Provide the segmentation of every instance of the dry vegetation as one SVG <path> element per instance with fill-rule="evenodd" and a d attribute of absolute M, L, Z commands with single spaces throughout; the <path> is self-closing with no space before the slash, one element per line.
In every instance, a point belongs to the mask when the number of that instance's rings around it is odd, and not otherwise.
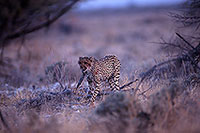
<path fill-rule="evenodd" d="M 4 59 L 0 66 L 0 132 L 4 133 L 15 132 L 24 133 L 43 132 L 73 132 L 93 132 L 97 133 L 108 132 L 136 132 L 140 133 L 153 132 L 168 132 L 195 133 L 200 132 L 200 90 L 200 69 L 199 63 L 200 59 L 199 26 L 199 0 L 193 0 L 183 12 L 172 14 L 172 18 L 166 15 L 171 9 L 166 8 L 165 11 L 158 9 L 128 9 L 112 11 L 76 12 L 67 15 L 52 25 L 48 32 L 39 31 L 35 34 L 28 35 L 21 45 L 21 39 L 12 41 L 4 50 Z M 79 56 L 94 56 L 98 58 L 107 54 L 116 54 L 120 59 L 122 64 L 121 77 L 120 82 L 121 86 L 131 83 L 119 92 L 113 93 L 105 86 L 102 93 L 98 97 L 94 106 L 83 102 L 92 96 L 85 81 L 78 89 L 76 86 L 81 75 L 77 62 Z M 171 21 L 174 16 L 178 22 L 174 25 Z M 174 30 L 177 25 L 185 28 Z M 149 42 L 159 42 L 161 39 L 161 44 L 155 44 Z M 172 33 L 176 36 L 170 38 Z"/>

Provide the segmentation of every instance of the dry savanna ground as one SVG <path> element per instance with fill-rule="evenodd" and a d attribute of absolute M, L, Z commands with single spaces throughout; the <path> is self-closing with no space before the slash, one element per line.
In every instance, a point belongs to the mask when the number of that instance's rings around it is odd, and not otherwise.
<path fill-rule="evenodd" d="M 199 123 L 200 125 L 200 111 L 199 90 L 198 92 L 200 78 L 198 74 L 192 72 L 186 74 L 187 69 L 177 69 L 168 65 L 158 68 L 158 71 L 144 80 L 138 88 L 138 82 L 132 84 L 124 91 L 107 95 L 99 95 L 93 107 L 81 102 L 87 98 L 89 90 L 85 80 L 80 88 L 75 88 L 82 74 L 77 63 L 80 56 L 93 56 L 98 59 L 110 54 L 116 55 L 121 62 L 121 71 L 120 84 L 121 86 L 142 76 L 149 69 L 154 65 L 166 60 L 171 59 L 160 43 L 163 39 L 169 41 L 173 40 L 176 32 L 183 31 L 175 21 L 168 14 L 174 10 L 166 8 L 151 8 L 147 9 L 103 10 L 88 12 L 71 12 L 62 17 L 50 27 L 40 31 L 31 34 L 22 39 L 12 41 L 8 47 L 6 47 L 4 54 L 4 64 L 0 66 L 0 107 L 1 111 L 0 118 L 0 132 L 43 132 L 100 132 L 186 132 L 200 132 Z M 110 92 L 107 86 L 101 88 L 106 92 Z M 135 95 L 134 91 L 137 88 L 139 89 Z M 178 71 L 176 75 L 174 71 Z M 183 70 L 186 70 L 183 75 Z"/>

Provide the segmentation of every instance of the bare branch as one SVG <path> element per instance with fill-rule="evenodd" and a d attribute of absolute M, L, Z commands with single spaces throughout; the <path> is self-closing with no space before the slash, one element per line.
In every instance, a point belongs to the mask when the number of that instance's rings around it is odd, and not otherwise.
<path fill-rule="evenodd" d="M 138 84 L 136 88 L 135 87 L 134 95 L 136 95 L 136 93 L 139 89 L 139 88 L 141 85 L 145 80 L 146 79 L 154 73 L 158 67 L 160 67 L 166 64 L 169 64 L 173 62 L 176 64 L 183 64 L 180 62 L 188 62 L 192 65 L 194 69 L 198 69 L 200 72 L 200 69 L 197 64 L 199 63 L 200 59 L 200 44 L 197 46 L 192 50 L 188 51 L 188 53 L 186 54 L 184 54 L 176 58 L 169 60 L 165 61 L 155 65 L 147 71 L 142 75 Z M 174 66 L 177 67 L 179 66 Z M 180 65 L 179 68 L 181 67 Z"/>
<path fill-rule="evenodd" d="M 150 88 L 151 90 L 153 86 L 151 85 L 150 87 L 139 94 L 140 95 L 144 96 L 146 99 L 146 95 L 143 95 L 150 90 Z"/>
<path fill-rule="evenodd" d="M 193 49 L 196 49 L 187 41 L 178 33 L 175 34 L 182 39 L 185 43 Z"/>
<path fill-rule="evenodd" d="M 49 19 L 46 21 L 40 24 L 35 26 L 28 29 L 21 30 L 19 31 L 6 36 L 5 39 L 5 40 L 9 40 L 12 39 L 17 38 L 25 34 L 28 34 L 35 31 L 45 27 L 48 26 L 54 22 L 60 17 L 72 8 L 72 6 L 73 6 L 80 0 L 76 0 L 72 1 L 69 5 L 66 5 L 63 9 L 62 8 L 58 14 L 57 12 L 57 16 L 56 14 L 53 18 Z"/>
<path fill-rule="evenodd" d="M 162 38 L 161 37 L 162 42 L 158 43 L 161 44 L 170 46 L 174 48 L 175 47 L 180 49 L 181 50 L 185 51 L 189 50 L 180 45 L 172 43 L 167 42 Z"/>
<path fill-rule="evenodd" d="M 124 88 L 129 86 L 134 83 L 138 81 L 138 79 L 135 80 L 130 82 L 120 87 L 120 90 L 124 89 Z"/>

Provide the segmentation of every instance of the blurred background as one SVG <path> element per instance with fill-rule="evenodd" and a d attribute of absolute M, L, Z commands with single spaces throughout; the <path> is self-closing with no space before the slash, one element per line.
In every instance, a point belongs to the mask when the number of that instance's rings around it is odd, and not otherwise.
<path fill-rule="evenodd" d="M 78 9 L 83 10 L 91 10 L 103 8 L 124 8 L 132 6 L 144 7 L 155 6 L 172 6 L 178 4 L 180 4 L 186 1 L 187 0 L 109 0 L 111 1 L 103 0 L 89 0 L 85 2 L 83 3 L 85 4 L 80 4 L 78 8 Z"/>
<path fill-rule="evenodd" d="M 5 30 L 2 35 L 7 39 L 5 47 L 3 47 L 3 60 L 11 66 L 1 67 L 1 81 L 13 85 L 19 86 L 29 83 L 42 81 L 45 74 L 44 71 L 47 66 L 60 61 L 66 61 L 69 65 L 69 70 L 71 71 L 72 79 L 77 81 L 81 74 L 77 63 L 79 56 L 93 56 L 97 58 L 101 58 L 109 54 L 117 55 L 122 64 L 122 78 L 127 76 L 131 79 L 134 75 L 136 68 L 150 64 L 163 58 L 159 43 L 164 39 L 168 40 L 173 38 L 175 31 L 179 30 L 175 22 L 170 15 L 171 12 L 177 12 L 184 0 L 108 0 L 96 0 L 80 1 L 76 3 L 70 11 L 68 11 L 62 16 L 50 25 L 47 23 L 42 29 L 33 31 L 28 34 L 23 34 L 27 31 L 39 23 L 49 19 L 62 8 L 64 0 L 59 1 L 51 0 L 44 2 L 34 2 L 29 0 L 29 3 L 11 3 L 13 7 L 17 7 L 15 11 L 11 11 L 7 8 L 1 12 L 6 24 L 8 20 L 14 20 L 8 25 L 3 25 L 2 31 Z M 9 17 L 5 17 L 7 10 L 11 12 Z M 14 31 L 22 33 L 11 35 Z"/>

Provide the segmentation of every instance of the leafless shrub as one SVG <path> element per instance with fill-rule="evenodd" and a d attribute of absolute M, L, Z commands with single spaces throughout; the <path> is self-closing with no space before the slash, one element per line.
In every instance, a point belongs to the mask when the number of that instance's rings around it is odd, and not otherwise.
<path fill-rule="evenodd" d="M 135 90 L 135 95 L 139 88 L 142 84 L 146 82 L 154 85 L 154 86 L 163 82 L 170 81 L 167 79 L 177 79 L 181 77 L 182 78 L 187 78 L 188 75 L 193 74 L 198 74 L 200 73 L 200 69 L 199 65 L 200 57 L 199 52 L 200 54 L 200 44 L 199 44 L 195 47 L 192 45 L 181 36 L 180 34 L 176 33 L 179 38 L 187 45 L 187 47 L 183 47 L 179 45 L 173 44 L 173 46 L 175 46 L 183 48 L 185 51 L 179 55 L 178 55 L 174 58 L 161 62 L 155 65 L 148 70 L 140 74 L 140 80 Z M 166 45 L 169 45 L 167 42 Z"/>
<path fill-rule="evenodd" d="M 68 74 L 67 63 L 63 61 L 59 61 L 61 62 L 58 62 L 54 64 L 47 67 L 46 67 L 45 71 L 46 77 L 49 83 L 54 83 L 58 82 L 63 90 L 64 88 L 65 90 L 65 86 L 68 76 L 67 78 Z"/>
<path fill-rule="evenodd" d="M 184 29 L 189 29 L 190 29 L 188 34 L 186 30 L 182 33 L 180 34 L 184 35 L 184 39 L 183 37 L 178 35 L 178 38 L 172 39 L 172 41 L 171 42 L 163 40 L 162 41 L 163 46 L 161 47 L 164 49 L 169 49 L 171 54 L 172 51 L 175 51 L 175 54 L 179 53 L 177 54 L 187 53 L 190 48 L 194 47 L 199 44 L 200 40 L 200 34 L 198 28 L 199 30 L 200 24 L 200 17 L 199 13 L 200 9 L 200 1 L 198 0 L 187 0 L 183 6 L 183 10 L 180 11 L 180 13 L 173 13 L 171 14 L 172 18 L 176 20 L 180 26 L 182 23 Z M 195 29 L 191 28 L 194 27 L 195 27 Z M 189 42 L 191 43 L 188 43 Z"/>
<path fill-rule="evenodd" d="M 196 29 L 199 29 L 200 23 L 200 17 L 199 13 L 200 9 L 200 1 L 198 0 L 189 0 L 185 3 L 184 8 L 185 8 L 182 13 L 178 14 L 172 14 L 172 18 L 173 16 L 177 21 L 182 23 L 185 26 L 196 26 Z"/>

